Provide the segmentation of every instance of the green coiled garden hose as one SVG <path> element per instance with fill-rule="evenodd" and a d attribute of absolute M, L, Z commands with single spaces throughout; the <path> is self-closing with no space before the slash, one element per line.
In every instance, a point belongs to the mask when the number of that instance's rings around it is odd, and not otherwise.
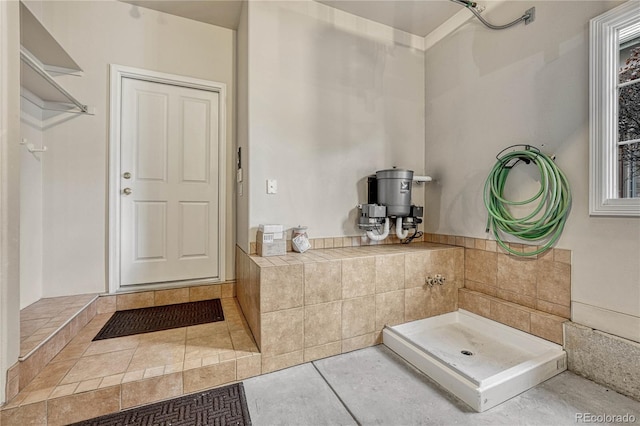
<path fill-rule="evenodd" d="M 571 194 L 567 178 L 550 157 L 541 152 L 527 149 L 504 154 L 493 167 L 485 183 L 484 192 L 484 202 L 489 214 L 487 222 L 487 232 L 492 228 L 497 243 L 508 252 L 518 256 L 534 256 L 551 248 L 558 240 L 564 228 L 571 204 Z M 514 161 L 534 162 L 540 173 L 540 187 L 537 193 L 527 200 L 519 201 L 512 201 L 504 198 L 503 193 L 508 176 L 512 168 L 515 164 Z M 529 241 L 547 240 L 544 244 L 535 250 L 524 252 L 515 250 L 503 241 L 499 231 L 515 236 L 522 240 Z M 509 206 L 527 205 L 535 202 L 538 203 L 531 213 L 523 217 L 514 217 L 509 210 Z"/>

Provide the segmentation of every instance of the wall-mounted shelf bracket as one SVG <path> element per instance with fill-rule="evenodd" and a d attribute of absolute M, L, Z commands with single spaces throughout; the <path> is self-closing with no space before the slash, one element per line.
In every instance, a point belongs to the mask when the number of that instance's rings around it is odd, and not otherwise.
<path fill-rule="evenodd" d="M 41 148 L 36 148 L 33 143 L 28 143 L 26 139 L 22 139 L 21 143 L 20 144 L 25 146 L 30 153 L 46 152 L 47 151 L 47 147 L 43 145 Z"/>
<path fill-rule="evenodd" d="M 82 70 L 53 36 L 24 3 L 20 2 L 20 37 L 21 49 L 20 53 L 21 63 L 21 93 L 22 97 L 44 110 L 50 110 L 68 113 L 93 114 L 93 109 L 78 100 L 56 81 L 52 76 L 67 75 L 82 76 Z"/>
<path fill-rule="evenodd" d="M 73 113 L 92 114 L 90 107 L 82 103 L 72 95 L 51 77 L 45 69 L 43 64 L 28 51 L 23 47 L 20 52 L 21 63 L 21 84 L 23 88 L 22 93 L 23 97 L 44 109 Z"/>

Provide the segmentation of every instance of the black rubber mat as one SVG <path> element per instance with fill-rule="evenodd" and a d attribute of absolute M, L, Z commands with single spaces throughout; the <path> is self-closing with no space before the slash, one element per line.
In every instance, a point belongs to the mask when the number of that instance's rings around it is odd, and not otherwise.
<path fill-rule="evenodd" d="M 212 299 L 210 300 L 136 309 L 117 311 L 113 315 L 93 339 L 93 341 L 177 328 L 219 321 L 223 321 L 224 317 L 220 299 Z"/>
<path fill-rule="evenodd" d="M 188 395 L 165 401 L 142 406 L 80 422 L 72 424 L 76 426 L 157 425 L 167 426 L 224 425 L 251 425 L 250 417 L 242 383 L 237 383 L 219 388 Z"/>

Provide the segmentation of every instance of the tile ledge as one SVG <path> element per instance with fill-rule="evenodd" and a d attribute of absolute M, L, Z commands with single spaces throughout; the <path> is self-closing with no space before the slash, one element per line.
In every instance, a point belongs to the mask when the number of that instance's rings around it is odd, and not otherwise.
<path fill-rule="evenodd" d="M 69 324 L 84 311 L 89 308 L 91 304 L 96 302 L 100 296 L 100 294 L 95 294 L 92 299 L 80 308 L 79 307 L 78 311 L 63 323 L 53 332 L 25 355 L 21 355 L 18 359 L 18 362 L 24 362 L 36 352 L 43 346 L 52 339 L 60 332 Z M 70 336 L 70 340 L 71 339 L 76 336 Z"/>
<path fill-rule="evenodd" d="M 503 304 L 514 308 L 534 314 L 546 317 L 562 322 L 570 321 L 570 319 L 566 318 L 543 311 L 532 308 L 513 302 L 505 300 L 495 296 L 488 295 L 488 294 L 462 287 L 458 290 L 459 292 L 468 293 L 474 296 L 484 297 L 489 300 L 494 302 Z"/>

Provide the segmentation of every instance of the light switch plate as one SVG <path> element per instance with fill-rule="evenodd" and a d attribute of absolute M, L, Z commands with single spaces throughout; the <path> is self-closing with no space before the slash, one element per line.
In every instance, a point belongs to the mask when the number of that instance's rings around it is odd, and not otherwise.
<path fill-rule="evenodd" d="M 267 194 L 276 194 L 277 192 L 277 180 L 273 179 L 268 179 L 267 182 Z"/>

